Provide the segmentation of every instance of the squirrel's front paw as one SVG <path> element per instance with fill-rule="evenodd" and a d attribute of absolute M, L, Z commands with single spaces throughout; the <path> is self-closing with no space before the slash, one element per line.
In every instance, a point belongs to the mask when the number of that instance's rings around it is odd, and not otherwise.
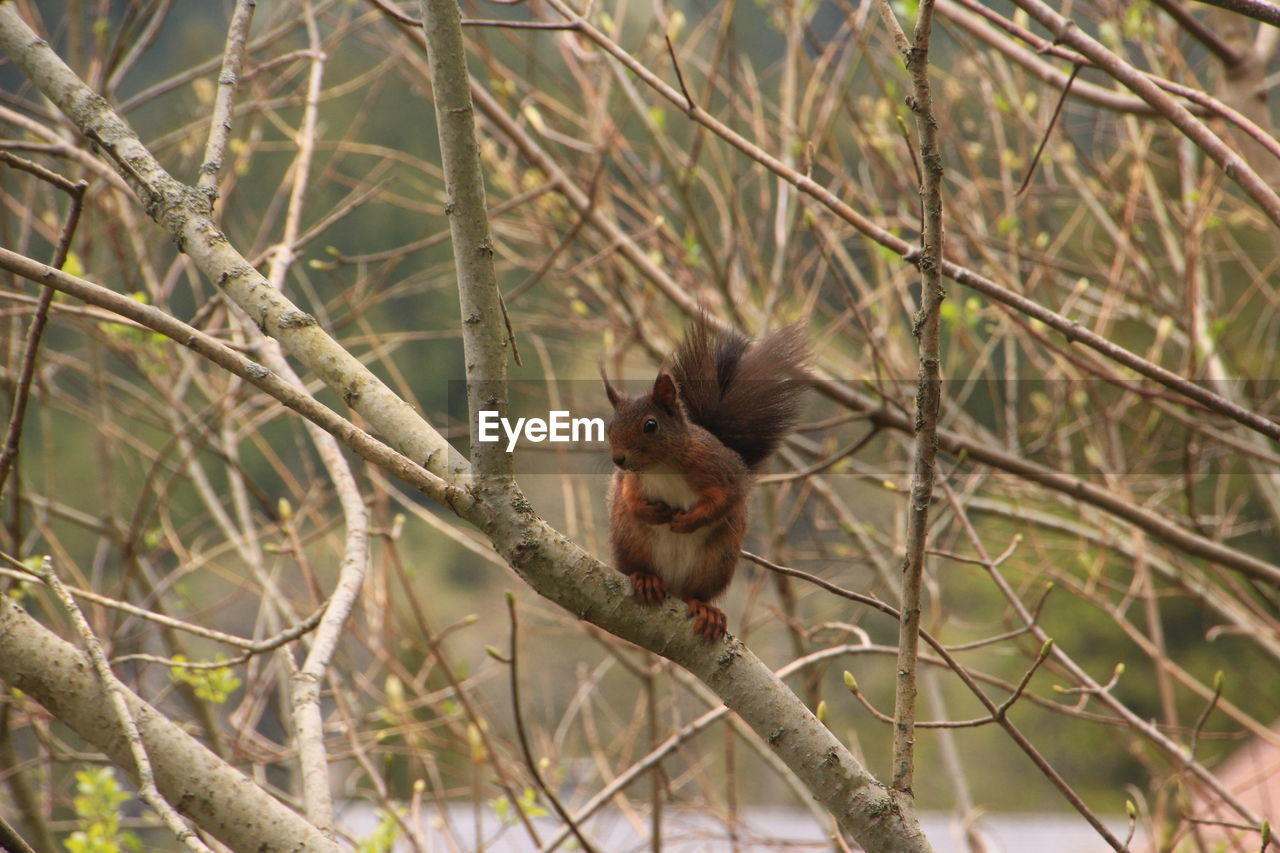
<path fill-rule="evenodd" d="M 647 605 L 658 605 L 667 597 L 667 590 L 661 578 L 654 574 L 645 572 L 640 572 L 631 575 L 632 593 L 637 602 Z"/>
<path fill-rule="evenodd" d="M 720 640 L 725 635 L 727 628 L 727 617 L 723 611 L 698 599 L 685 599 L 690 615 L 694 620 L 694 631 L 708 642 L 714 642 Z"/>
<path fill-rule="evenodd" d="M 651 525 L 661 525 L 672 521 L 675 511 L 671 506 L 662 501 L 644 501 L 639 503 L 634 511 L 634 515 L 642 521 Z"/>
<path fill-rule="evenodd" d="M 698 529 L 707 523 L 706 519 L 693 516 L 688 512 L 684 511 L 680 511 L 673 514 L 670 520 L 670 528 L 672 532 L 679 533 L 689 533 Z"/>

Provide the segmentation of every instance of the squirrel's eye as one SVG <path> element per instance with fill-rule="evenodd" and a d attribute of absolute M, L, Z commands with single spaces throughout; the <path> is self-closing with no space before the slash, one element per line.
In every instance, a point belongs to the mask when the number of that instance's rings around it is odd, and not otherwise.
<path fill-rule="evenodd" d="M 658 423 L 655 418 L 650 417 L 645 420 L 642 426 L 643 432 L 646 434 L 655 434 L 658 428 Z"/>

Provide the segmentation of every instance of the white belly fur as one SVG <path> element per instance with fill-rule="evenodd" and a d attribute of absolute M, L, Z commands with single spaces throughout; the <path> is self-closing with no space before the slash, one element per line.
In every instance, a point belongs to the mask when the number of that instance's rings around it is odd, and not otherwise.
<path fill-rule="evenodd" d="M 686 582 L 704 555 L 706 539 L 716 525 L 710 524 L 690 533 L 673 533 L 667 525 L 650 526 L 652 569 L 663 581 L 672 595 L 681 596 Z M 687 510 L 697 503 L 697 495 L 688 485 L 683 475 L 672 469 L 659 468 L 638 473 L 642 493 L 649 501 L 661 501 L 676 509 Z"/>

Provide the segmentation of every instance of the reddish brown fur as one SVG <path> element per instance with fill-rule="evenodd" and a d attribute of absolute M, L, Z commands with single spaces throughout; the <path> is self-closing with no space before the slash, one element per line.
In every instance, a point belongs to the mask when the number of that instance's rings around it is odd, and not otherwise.
<path fill-rule="evenodd" d="M 645 604 L 658 604 L 668 593 L 686 601 L 696 632 L 711 641 L 721 638 L 727 629 L 725 614 L 710 604 L 731 582 L 747 527 L 747 502 L 754 467 L 763 461 L 795 421 L 799 388 L 793 383 L 802 370 L 804 347 L 798 329 L 790 327 L 754 345 L 740 335 L 714 332 L 703 326 L 691 333 L 675 355 L 672 371 L 660 372 L 649 395 L 624 399 L 606 382 L 606 390 L 616 412 L 607 430 L 613 458 L 618 468 L 610 487 L 611 541 L 616 568 L 632 578 L 634 597 Z M 698 422 L 719 425 L 734 437 L 733 448 Z M 690 402 L 697 406 L 698 419 L 691 417 Z M 677 378 L 699 389 L 693 394 Z"/>

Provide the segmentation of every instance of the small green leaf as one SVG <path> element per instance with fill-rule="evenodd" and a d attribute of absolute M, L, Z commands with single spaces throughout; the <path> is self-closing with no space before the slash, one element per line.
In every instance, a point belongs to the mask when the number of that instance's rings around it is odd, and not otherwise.
<path fill-rule="evenodd" d="M 62 266 L 62 271 L 70 275 L 83 278 L 84 274 L 84 268 L 78 254 L 73 251 L 68 251 L 67 256 Z"/>
<path fill-rule="evenodd" d="M 519 798 L 519 803 L 521 810 L 526 816 L 533 817 L 542 817 L 548 814 L 547 810 L 537 804 L 537 792 L 531 787 L 526 787 Z"/>
<path fill-rule="evenodd" d="M 379 821 L 373 832 L 368 836 L 358 842 L 356 853 L 391 853 L 401 832 L 399 822 L 395 813 L 389 810 L 379 808 L 376 813 Z"/>
<path fill-rule="evenodd" d="M 233 667 L 192 668 L 177 666 L 171 668 L 170 672 L 172 680 L 192 686 L 197 697 L 218 704 L 224 704 L 231 694 L 242 685 L 242 681 L 234 672 Z M 226 660 L 225 656 L 219 653 L 215 658 L 215 662 Z M 174 660 L 185 661 L 185 656 L 175 655 Z"/>

